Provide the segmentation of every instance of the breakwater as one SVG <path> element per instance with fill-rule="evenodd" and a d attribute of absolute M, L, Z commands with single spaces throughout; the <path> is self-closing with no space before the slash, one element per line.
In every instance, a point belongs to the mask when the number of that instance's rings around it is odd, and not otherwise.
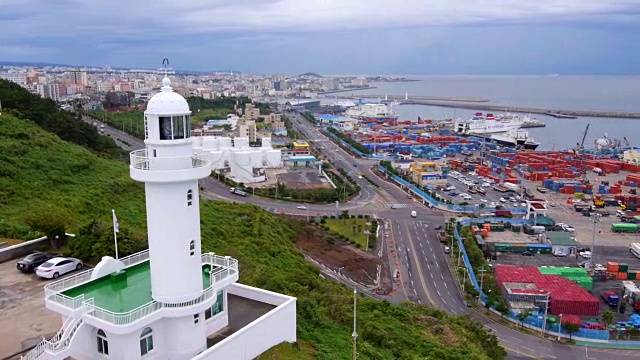
<path fill-rule="evenodd" d="M 551 113 L 558 115 L 564 115 L 568 117 L 595 117 L 612 118 L 635 119 L 640 119 L 640 113 L 619 112 L 611 111 L 568 110 L 549 109 L 537 108 L 495 105 L 458 102 L 453 103 L 449 102 L 424 100 L 404 100 L 400 104 L 413 105 L 423 105 L 443 107 L 490 111 L 494 111 L 527 113 L 548 115 Z"/>
<path fill-rule="evenodd" d="M 384 99 L 388 101 L 400 101 L 404 103 L 410 103 L 414 101 L 442 101 L 459 102 L 480 103 L 484 103 L 489 101 L 489 99 L 480 98 L 460 97 L 453 97 L 431 96 L 420 96 L 398 95 L 387 95 L 369 94 L 364 95 L 356 95 L 344 96 L 345 98 L 354 99 L 368 99 L 377 98 Z"/>

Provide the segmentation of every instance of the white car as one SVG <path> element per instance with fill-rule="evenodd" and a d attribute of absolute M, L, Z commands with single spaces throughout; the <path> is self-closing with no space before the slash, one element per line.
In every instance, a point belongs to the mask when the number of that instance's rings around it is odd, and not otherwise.
<path fill-rule="evenodd" d="M 73 258 L 56 257 L 47 261 L 41 265 L 36 269 L 36 275 L 42 278 L 55 279 L 62 275 L 73 271 L 82 269 L 83 263 L 81 260 Z"/>
<path fill-rule="evenodd" d="M 580 253 L 580 256 L 585 259 L 590 259 L 591 257 L 591 252 L 589 251 L 584 251 Z"/>
<path fill-rule="evenodd" d="M 297 209 L 301 210 L 305 210 L 308 208 L 305 206 L 297 206 Z"/>
<path fill-rule="evenodd" d="M 568 255 L 565 252 L 561 251 L 556 251 L 555 253 L 554 251 L 554 256 L 559 257 L 565 257 Z"/>

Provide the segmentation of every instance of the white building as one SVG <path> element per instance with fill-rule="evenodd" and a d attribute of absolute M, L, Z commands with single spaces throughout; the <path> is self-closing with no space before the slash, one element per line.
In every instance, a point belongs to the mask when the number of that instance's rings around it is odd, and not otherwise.
<path fill-rule="evenodd" d="M 249 138 L 243 137 L 237 137 L 233 138 L 225 137 L 203 136 L 199 137 L 194 137 L 193 145 L 196 153 L 203 154 L 211 164 L 211 169 L 224 172 L 235 181 L 239 183 L 253 183 L 266 181 L 265 168 L 282 168 L 282 152 L 277 149 L 273 149 L 271 145 L 271 138 L 267 137 L 261 139 L 262 143 L 261 147 L 251 147 L 249 144 Z"/>
<path fill-rule="evenodd" d="M 45 285 L 45 303 L 47 308 L 61 314 L 64 326 L 54 338 L 44 341 L 22 359 L 115 359 L 119 360 L 252 359 L 279 343 L 296 341 L 296 298 L 238 284 L 238 261 L 232 258 L 211 253 L 201 254 L 199 195 L 198 180 L 210 176 L 211 166 L 206 156 L 194 155 L 189 125 L 191 112 L 184 98 L 172 91 L 169 78 L 164 78 L 161 92 L 151 99 L 145 113 L 146 149 L 132 152 L 130 170 L 132 179 L 145 183 L 149 250 L 120 259 L 105 256 L 95 268 Z"/>

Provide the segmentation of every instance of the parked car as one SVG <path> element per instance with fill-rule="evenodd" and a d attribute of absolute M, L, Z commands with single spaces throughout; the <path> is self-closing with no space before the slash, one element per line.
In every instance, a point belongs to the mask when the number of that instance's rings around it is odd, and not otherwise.
<path fill-rule="evenodd" d="M 436 230 L 441 230 L 443 228 L 442 225 L 439 225 L 434 228 Z"/>
<path fill-rule="evenodd" d="M 526 251 L 522 253 L 522 256 L 534 256 L 534 253 L 533 253 L 529 251 Z"/>
<path fill-rule="evenodd" d="M 582 258 L 586 259 L 590 259 L 591 257 L 591 252 L 589 251 L 584 251 L 579 253 Z"/>
<path fill-rule="evenodd" d="M 17 262 L 17 269 L 23 272 L 29 272 L 34 271 L 37 267 L 41 265 L 47 261 L 55 257 L 54 255 L 48 253 L 40 252 L 35 252 L 29 255 L 28 255 L 23 259 Z"/>
<path fill-rule="evenodd" d="M 554 251 L 554 256 L 559 257 L 565 257 L 568 255 L 565 252 L 561 251 L 556 251 L 555 253 Z"/>
<path fill-rule="evenodd" d="M 55 257 L 43 263 L 43 264 L 36 268 L 36 275 L 43 278 L 54 279 L 58 278 L 59 276 L 73 271 L 82 269 L 83 263 L 81 260 L 73 258 Z"/>
<path fill-rule="evenodd" d="M 302 210 L 306 210 L 307 208 L 308 207 L 304 206 L 300 205 L 302 206 L 297 206 L 297 209 Z"/>

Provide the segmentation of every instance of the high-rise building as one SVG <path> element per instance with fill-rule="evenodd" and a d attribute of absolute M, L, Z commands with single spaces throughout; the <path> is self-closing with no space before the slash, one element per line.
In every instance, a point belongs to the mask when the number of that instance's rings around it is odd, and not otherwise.
<path fill-rule="evenodd" d="M 238 261 L 230 257 L 201 252 L 199 197 L 199 180 L 211 175 L 211 164 L 205 155 L 195 155 L 190 132 L 190 110 L 185 98 L 172 91 L 170 79 L 164 78 L 160 92 L 149 101 L 144 117 L 146 149 L 133 151 L 130 156 L 130 174 L 133 179 L 145 184 L 148 238 L 149 250 L 119 259 L 116 245 L 115 257 L 107 256 L 93 269 L 45 285 L 45 301 L 47 308 L 62 315 L 65 322 L 56 336 L 41 343 L 22 359 L 62 360 L 71 357 L 78 360 L 101 359 L 134 360 L 142 359 L 167 360 L 252 359 L 280 342 L 296 342 L 296 299 L 291 297 L 236 283 L 239 275 Z M 120 228 L 114 211 L 114 231 Z M 120 218 L 121 223 L 126 223 L 126 218 Z"/>
<path fill-rule="evenodd" d="M 71 81 L 75 84 L 84 86 L 88 85 L 88 79 L 87 74 L 85 70 L 77 70 L 72 72 L 71 77 Z"/>

